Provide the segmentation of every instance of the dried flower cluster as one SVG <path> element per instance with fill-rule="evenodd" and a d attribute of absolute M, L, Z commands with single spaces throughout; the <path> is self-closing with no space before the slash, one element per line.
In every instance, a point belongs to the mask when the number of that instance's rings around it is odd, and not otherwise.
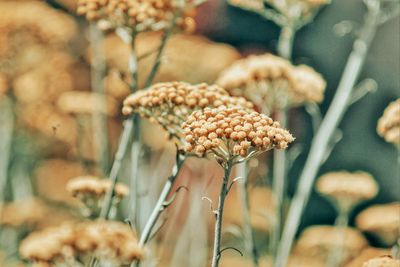
<path fill-rule="evenodd" d="M 387 142 L 392 143 L 400 147 L 400 99 L 397 99 L 388 105 L 384 112 L 382 117 L 379 119 L 377 129 L 378 134 L 384 138 Z"/>
<path fill-rule="evenodd" d="M 130 227 L 120 222 L 112 221 L 90 221 L 76 224 L 64 224 L 57 227 L 48 228 L 31 234 L 23 240 L 20 246 L 20 253 L 22 257 L 38 263 L 50 264 L 54 264 L 58 263 L 63 264 L 73 264 L 88 258 L 88 256 L 94 256 L 101 260 L 115 264 L 111 266 L 120 266 L 124 264 L 128 264 L 134 260 L 143 258 L 143 251 L 138 245 L 136 236 L 132 231 Z"/>
<path fill-rule="evenodd" d="M 45 215 L 47 211 L 46 207 L 42 202 L 37 199 L 27 199 L 0 205 L 0 225 L 12 227 L 33 226 L 41 220 Z"/>
<path fill-rule="evenodd" d="M 108 179 L 100 179 L 96 177 L 92 176 L 81 176 L 72 179 L 68 182 L 66 187 L 68 192 L 70 192 L 74 197 L 85 198 L 87 197 L 102 198 L 111 187 L 111 181 Z M 129 194 L 129 188 L 123 184 L 119 183 L 115 186 L 115 196 L 119 199 L 121 199 Z"/>
<path fill-rule="evenodd" d="M 199 155 L 203 155 L 208 152 L 212 152 L 221 159 L 229 160 L 236 156 L 246 157 L 253 152 L 261 152 L 269 150 L 273 148 L 284 149 L 294 140 L 293 136 L 286 130 L 281 128 L 278 122 L 274 122 L 272 119 L 265 115 L 257 112 L 251 112 L 238 108 L 234 107 L 225 109 L 215 109 L 207 108 L 203 110 L 193 112 L 182 126 L 187 144 L 185 149 L 188 153 L 194 151 Z"/>
<path fill-rule="evenodd" d="M 85 15 L 88 20 L 93 21 L 102 21 L 98 26 L 106 25 L 105 28 L 130 27 L 136 32 L 159 30 L 170 27 L 175 23 L 184 29 L 189 31 L 193 30 L 195 23 L 189 11 L 194 7 L 192 1 L 185 1 L 181 2 L 174 0 L 140 0 L 136 1 L 122 0 L 79 0 L 77 12 L 81 15 Z"/>
<path fill-rule="evenodd" d="M 363 267 L 400 267 L 400 261 L 392 258 L 391 256 L 382 256 L 384 257 L 380 257 L 369 260 L 363 264 Z"/>
<path fill-rule="evenodd" d="M 380 205 L 374 205 L 365 209 L 361 213 L 357 215 L 356 219 L 356 223 L 357 227 L 363 231 L 373 235 L 378 238 L 380 242 L 387 246 L 395 244 L 400 237 L 400 205 L 399 201 L 398 202 Z"/>
<path fill-rule="evenodd" d="M 266 108 L 270 110 L 277 108 L 283 108 L 287 106 L 295 106 L 307 102 L 316 102 L 318 103 L 322 101 L 326 83 L 322 76 L 316 72 L 311 68 L 304 65 L 294 66 L 288 61 L 282 58 L 269 54 L 251 56 L 237 61 L 223 72 L 217 80 L 217 84 L 223 87 L 235 95 L 242 95 L 251 100 L 262 108 Z"/>
<path fill-rule="evenodd" d="M 374 178 L 369 174 L 361 171 L 352 173 L 344 171 L 332 172 L 324 175 L 319 178 L 316 184 L 316 188 L 319 193 L 327 197 L 335 203 L 339 209 L 348 211 L 360 202 L 368 200 L 376 196 L 378 192 L 378 185 Z"/>
<path fill-rule="evenodd" d="M 193 111 L 209 107 L 215 108 L 220 107 L 230 107 L 237 106 L 243 109 L 252 109 L 253 104 L 240 97 L 232 97 L 221 87 L 214 85 L 201 84 L 193 85 L 183 82 L 168 82 L 166 83 L 159 83 L 152 86 L 146 90 L 139 91 L 127 97 L 124 102 L 123 114 L 128 115 L 137 112 L 144 117 L 149 118 L 153 121 L 158 123 L 172 135 L 180 135 L 182 132 L 181 125 Z"/>
<path fill-rule="evenodd" d="M 313 226 L 305 229 L 299 238 L 294 249 L 294 252 L 301 255 L 318 258 L 326 261 L 332 251 L 342 246 L 344 254 L 342 258 L 344 262 L 352 258 L 368 245 L 367 241 L 361 233 L 355 229 L 351 228 L 344 228 L 344 238 L 342 239 L 341 229 L 338 229 L 333 226 L 323 225 Z"/>

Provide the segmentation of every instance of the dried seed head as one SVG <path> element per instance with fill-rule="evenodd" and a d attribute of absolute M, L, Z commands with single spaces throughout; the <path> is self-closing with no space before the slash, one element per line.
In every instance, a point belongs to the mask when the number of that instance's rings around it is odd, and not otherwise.
<path fill-rule="evenodd" d="M 400 260 L 393 259 L 391 256 L 381 256 L 383 257 L 379 257 L 371 259 L 367 261 L 363 264 L 363 267 L 400 267 Z"/>
<path fill-rule="evenodd" d="M 385 110 L 381 118 L 379 119 L 377 129 L 378 134 L 382 137 L 388 142 L 400 146 L 400 99 L 397 99 L 389 104 Z"/>
<path fill-rule="evenodd" d="M 150 119 L 159 124 L 172 135 L 182 135 L 181 125 L 193 111 L 208 107 L 216 108 L 224 106 L 229 107 L 237 106 L 243 109 L 252 109 L 253 104 L 240 97 L 232 97 L 222 88 L 215 85 L 200 84 L 194 85 L 182 82 L 169 82 L 165 83 L 158 83 L 152 86 L 148 89 L 139 91 L 127 97 L 124 102 L 123 112 L 126 116 L 136 112 L 142 116 Z"/>
<path fill-rule="evenodd" d="M 139 247 L 137 238 L 129 226 L 120 222 L 112 221 L 87 221 L 75 225 L 71 224 L 64 224 L 57 227 L 48 228 L 31 234 L 21 242 L 20 249 L 21 256 L 34 262 L 49 263 L 55 262 L 64 263 L 68 262 L 71 263 L 76 255 L 87 257 L 93 256 L 101 260 L 105 260 L 111 262 L 117 266 L 125 265 L 137 259 L 142 259 L 143 255 L 143 249 Z"/>
<path fill-rule="evenodd" d="M 234 95 L 242 95 L 259 105 L 267 108 L 271 110 L 288 106 L 295 106 L 307 102 L 321 102 L 323 99 L 323 95 L 326 85 L 325 80 L 311 68 L 303 65 L 297 66 L 293 66 L 289 61 L 271 54 L 263 54 L 265 55 L 250 56 L 247 58 L 239 60 L 221 74 L 217 81 L 217 84 L 227 89 Z"/>
<path fill-rule="evenodd" d="M 387 204 L 379 205 L 374 205 L 367 208 L 357 215 L 356 219 L 356 223 L 357 227 L 363 231 L 368 233 L 376 237 L 385 246 L 389 247 L 395 244 L 400 237 L 400 202 L 395 202 Z"/>
<path fill-rule="evenodd" d="M 334 201 L 338 208 L 342 210 L 348 211 L 361 202 L 368 200 L 376 196 L 379 188 L 377 183 L 373 177 L 369 174 L 361 171 L 352 173 L 344 171 L 338 172 L 331 172 L 324 175 L 319 178 L 316 184 L 316 191 Z"/>
<path fill-rule="evenodd" d="M 175 0 L 137 0 L 133 1 L 129 0 L 79 0 L 78 4 L 77 13 L 85 16 L 89 20 L 102 22 L 98 25 L 106 25 L 106 28 L 129 27 L 133 28 L 136 32 L 157 30 L 161 30 L 171 26 L 177 13 L 181 15 L 176 20 L 176 25 L 186 31 L 192 31 L 195 26 L 191 10 L 195 7 L 192 1 L 187 2 L 183 5 L 179 2 Z"/>
<path fill-rule="evenodd" d="M 185 149 L 189 152 L 194 150 L 197 154 L 202 155 L 208 152 L 224 155 L 224 158 L 230 158 L 236 156 L 247 157 L 251 151 L 266 151 L 273 148 L 284 149 L 294 140 L 293 136 L 286 130 L 281 128 L 278 122 L 275 122 L 266 115 L 241 109 L 233 106 L 233 108 L 205 108 L 204 110 L 194 111 L 183 124 L 182 127 L 186 136 L 190 136 L 189 140 Z"/>
<path fill-rule="evenodd" d="M 300 255 L 318 258 L 326 262 L 331 251 L 340 247 L 343 249 L 342 262 L 346 262 L 355 256 L 364 248 L 368 245 L 368 242 L 362 234 L 356 229 L 348 227 L 343 230 L 344 238 L 342 238 L 341 231 L 339 235 L 338 229 L 333 226 L 323 225 L 316 226 L 312 226 L 305 229 L 300 236 L 294 248 L 294 252 L 296 255 Z"/>

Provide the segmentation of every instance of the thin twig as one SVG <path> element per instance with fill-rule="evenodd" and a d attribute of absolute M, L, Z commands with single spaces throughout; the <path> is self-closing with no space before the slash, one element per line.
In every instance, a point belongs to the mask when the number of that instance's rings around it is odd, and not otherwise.
<path fill-rule="evenodd" d="M 230 158 L 224 165 L 224 175 L 219 197 L 218 209 L 216 214 L 216 218 L 214 238 L 213 256 L 212 261 L 212 267 L 218 267 L 220 259 L 221 254 L 221 235 L 223 215 L 225 200 L 227 194 L 229 178 L 230 176 L 233 164 L 233 162 Z"/>
<path fill-rule="evenodd" d="M 291 204 L 286 221 L 281 241 L 280 242 L 274 267 L 281 267 L 285 266 L 292 246 L 295 235 L 300 224 L 300 220 L 310 195 L 312 187 L 332 135 L 340 122 L 348 106 L 348 102 L 351 96 L 354 85 L 359 75 L 366 57 L 369 46 L 375 35 L 379 19 L 379 1 L 377 1 L 377 6 L 373 8 L 370 7 L 359 38 L 355 41 L 353 49 L 350 55 L 334 98 L 322 123 L 312 143 L 309 155 L 299 179 L 299 184 Z"/>
<path fill-rule="evenodd" d="M 8 173 L 10 161 L 10 157 L 12 149 L 12 145 L 14 126 L 14 115 L 12 111 L 12 104 L 11 100 L 7 97 L 3 96 L 0 102 L 0 152 L 0 195 L 1 196 L 0 203 L 0 211 L 1 209 L 1 203 L 3 203 L 5 199 L 3 199 L 5 196 L 5 191 L 9 175 Z"/>

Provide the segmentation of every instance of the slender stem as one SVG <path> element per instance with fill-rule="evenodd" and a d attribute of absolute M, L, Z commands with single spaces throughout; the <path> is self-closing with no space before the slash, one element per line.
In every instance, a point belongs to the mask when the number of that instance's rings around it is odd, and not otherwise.
<path fill-rule="evenodd" d="M 225 200 L 226 197 L 228 192 L 228 184 L 233 164 L 232 160 L 228 160 L 224 166 L 224 175 L 219 197 L 218 209 L 216 212 L 216 218 L 214 238 L 213 256 L 212 261 L 212 267 L 218 267 L 221 255 L 220 256 L 221 246 L 221 235 L 223 215 Z"/>
<path fill-rule="evenodd" d="M 281 233 L 281 226 L 283 223 L 283 204 L 286 193 L 286 173 L 287 175 L 286 166 L 286 150 L 273 150 L 273 180 L 272 185 L 276 203 L 275 202 L 276 208 L 275 221 L 273 225 L 272 233 L 270 238 L 269 249 L 273 258 L 275 256 Z M 282 27 L 278 43 L 277 51 L 279 56 L 283 57 L 291 61 L 295 31 L 293 27 L 287 25 Z M 275 113 L 276 120 L 279 121 L 283 128 L 287 128 L 287 107 L 281 107 L 276 110 Z"/>
<path fill-rule="evenodd" d="M 102 208 L 100 214 L 100 218 L 107 219 L 109 215 L 114 194 L 115 188 L 116 183 L 118 179 L 118 174 L 121 167 L 123 158 L 126 152 L 126 148 L 128 147 L 130 136 L 132 132 L 133 128 L 133 120 L 128 118 L 125 122 L 122 134 L 120 139 L 115 157 L 110 173 L 109 178 L 112 183 L 111 190 L 107 191 Z"/>
<path fill-rule="evenodd" d="M 1 150 L 0 157 L 0 209 L 1 211 L 1 205 L 5 200 L 4 198 L 9 175 L 8 173 L 10 161 L 10 157 L 12 150 L 12 146 L 14 127 L 14 115 L 12 109 L 12 104 L 11 100 L 7 97 L 3 96 L 0 102 L 0 152 Z"/>
<path fill-rule="evenodd" d="M 92 22 L 90 25 L 90 42 L 93 57 L 91 63 L 91 84 L 92 90 L 102 96 L 102 109 L 106 110 L 105 88 L 103 80 L 106 72 L 106 66 L 104 56 L 104 45 L 103 47 L 104 40 L 102 31 Z M 92 117 L 93 133 L 93 138 L 95 143 L 96 155 L 99 155 L 98 162 L 100 168 L 105 175 L 108 171 L 109 165 L 108 137 L 107 122 L 107 116 L 97 111 Z"/>
<path fill-rule="evenodd" d="M 287 25 L 282 27 L 278 42 L 277 51 L 278 55 L 289 60 L 291 60 L 292 56 L 293 44 L 295 33 L 295 29 L 291 26 Z"/>
<path fill-rule="evenodd" d="M 237 164 L 238 176 L 242 177 L 243 180 L 239 183 L 238 192 L 241 200 L 241 204 L 243 217 L 244 244 L 247 252 L 252 257 L 253 265 L 255 267 L 259 266 L 258 255 L 255 244 L 254 237 L 251 224 L 250 209 L 248 189 L 248 180 L 247 161 Z"/>
<path fill-rule="evenodd" d="M 284 229 L 282 238 L 280 243 L 274 267 L 285 267 L 292 246 L 295 235 L 299 226 L 301 217 L 310 195 L 315 178 L 324 158 L 325 153 L 334 132 L 342 118 L 348 106 L 347 104 L 351 96 L 352 90 L 362 68 L 370 44 L 374 37 L 377 28 L 380 8 L 378 7 L 374 9 L 370 9 L 366 18 L 359 37 L 354 44 L 353 50 L 350 55 L 345 68 L 337 90 L 332 102 L 311 145 L 310 152 L 302 172 L 299 179 L 299 184 L 291 204 Z"/>
<path fill-rule="evenodd" d="M 81 164 L 84 168 L 86 172 L 89 172 L 89 169 L 88 162 L 85 157 L 83 143 L 85 139 L 85 123 L 86 119 L 84 114 L 79 114 L 76 116 L 77 142 L 77 155 L 79 160 Z"/>
<path fill-rule="evenodd" d="M 337 232 L 338 239 L 338 243 L 337 245 L 333 247 L 333 249 L 328 257 L 328 261 L 327 266 L 330 267 L 336 267 L 340 266 L 342 260 L 344 247 L 343 247 L 345 239 L 346 229 L 348 225 L 349 217 L 349 209 L 340 209 L 339 212 L 337 219 L 336 217 L 335 225 L 335 229 L 338 233 Z"/>

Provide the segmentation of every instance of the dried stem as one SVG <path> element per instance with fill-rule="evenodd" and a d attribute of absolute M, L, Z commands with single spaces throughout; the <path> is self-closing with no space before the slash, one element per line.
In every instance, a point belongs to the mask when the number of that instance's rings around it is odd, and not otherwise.
<path fill-rule="evenodd" d="M 252 256 L 253 266 L 255 267 L 259 266 L 258 254 L 256 248 L 251 223 L 250 210 L 248 190 L 248 178 L 247 161 L 237 164 L 238 176 L 243 179 L 239 184 L 238 190 L 241 202 L 242 211 L 243 217 L 243 224 L 244 242 L 245 248 L 248 254 Z"/>
<path fill-rule="evenodd" d="M 281 233 L 281 226 L 283 223 L 283 204 L 286 193 L 286 176 L 287 172 L 286 168 L 287 164 L 286 159 L 286 150 L 274 150 L 273 155 L 273 183 L 272 185 L 276 200 L 276 213 L 275 215 L 276 219 L 274 223 L 269 246 L 272 257 L 275 256 Z M 294 28 L 288 25 L 282 27 L 277 48 L 278 55 L 287 59 L 290 60 L 292 56 L 293 44 L 295 33 Z M 279 121 L 283 128 L 287 128 L 287 108 L 283 107 L 284 108 L 278 108 L 275 112 L 276 120 Z"/>
<path fill-rule="evenodd" d="M 218 267 L 221 255 L 221 235 L 223 215 L 225 201 L 228 191 L 228 185 L 229 179 L 233 165 L 233 160 L 229 159 L 223 166 L 224 170 L 224 175 L 220 193 L 219 198 L 218 209 L 216 212 L 216 218 L 214 238 L 213 256 L 212 261 L 212 267 Z"/>
<path fill-rule="evenodd" d="M 186 157 L 181 151 L 177 149 L 176 160 L 174 167 L 173 167 L 171 176 L 168 177 L 167 181 L 166 181 L 157 201 L 147 221 L 144 228 L 139 240 L 139 246 L 144 246 L 148 241 L 152 233 L 152 231 L 158 220 L 160 216 L 165 209 L 167 204 L 167 198 L 169 195 L 186 159 Z M 139 266 L 139 262 L 137 262 L 135 266 Z"/>
<path fill-rule="evenodd" d="M 104 40 L 102 31 L 92 22 L 90 25 L 90 44 L 92 49 L 91 72 L 91 86 L 93 91 L 103 96 L 103 105 L 102 109 L 106 110 L 105 88 L 103 80 L 106 72 L 106 66 L 104 56 L 104 48 L 103 44 Z M 99 155 L 98 164 L 104 175 L 108 172 L 109 165 L 108 137 L 107 120 L 107 116 L 99 111 L 92 115 L 93 137 L 95 143 L 96 155 Z"/>
<path fill-rule="evenodd" d="M 309 155 L 299 179 L 299 184 L 296 192 L 290 207 L 274 266 L 279 267 L 285 266 L 293 243 L 294 238 L 300 223 L 301 216 L 309 198 L 316 175 L 323 160 L 325 152 L 334 133 L 348 106 L 348 102 L 352 94 L 352 90 L 362 68 L 369 46 L 375 35 L 379 20 L 379 11 L 380 13 L 379 1 L 376 1 L 376 5 L 368 8 L 368 13 L 361 30 L 359 38 L 355 41 L 352 53 L 350 55 L 334 98 L 322 123 L 312 143 Z"/>
<path fill-rule="evenodd" d="M 333 249 L 330 253 L 327 264 L 328 267 L 339 267 L 342 260 L 344 247 L 346 228 L 348 225 L 350 210 L 341 208 L 335 222 L 335 230 L 338 232 L 339 242 Z"/>
<path fill-rule="evenodd" d="M 12 109 L 12 104 L 11 100 L 7 97 L 3 96 L 0 102 L 0 152 L 0 195 L 1 196 L 0 203 L 0 208 L 1 210 L 1 205 L 4 201 L 6 187 L 9 175 L 8 173 L 10 161 L 10 157 L 12 149 L 12 145 L 14 128 L 14 115 Z"/>

